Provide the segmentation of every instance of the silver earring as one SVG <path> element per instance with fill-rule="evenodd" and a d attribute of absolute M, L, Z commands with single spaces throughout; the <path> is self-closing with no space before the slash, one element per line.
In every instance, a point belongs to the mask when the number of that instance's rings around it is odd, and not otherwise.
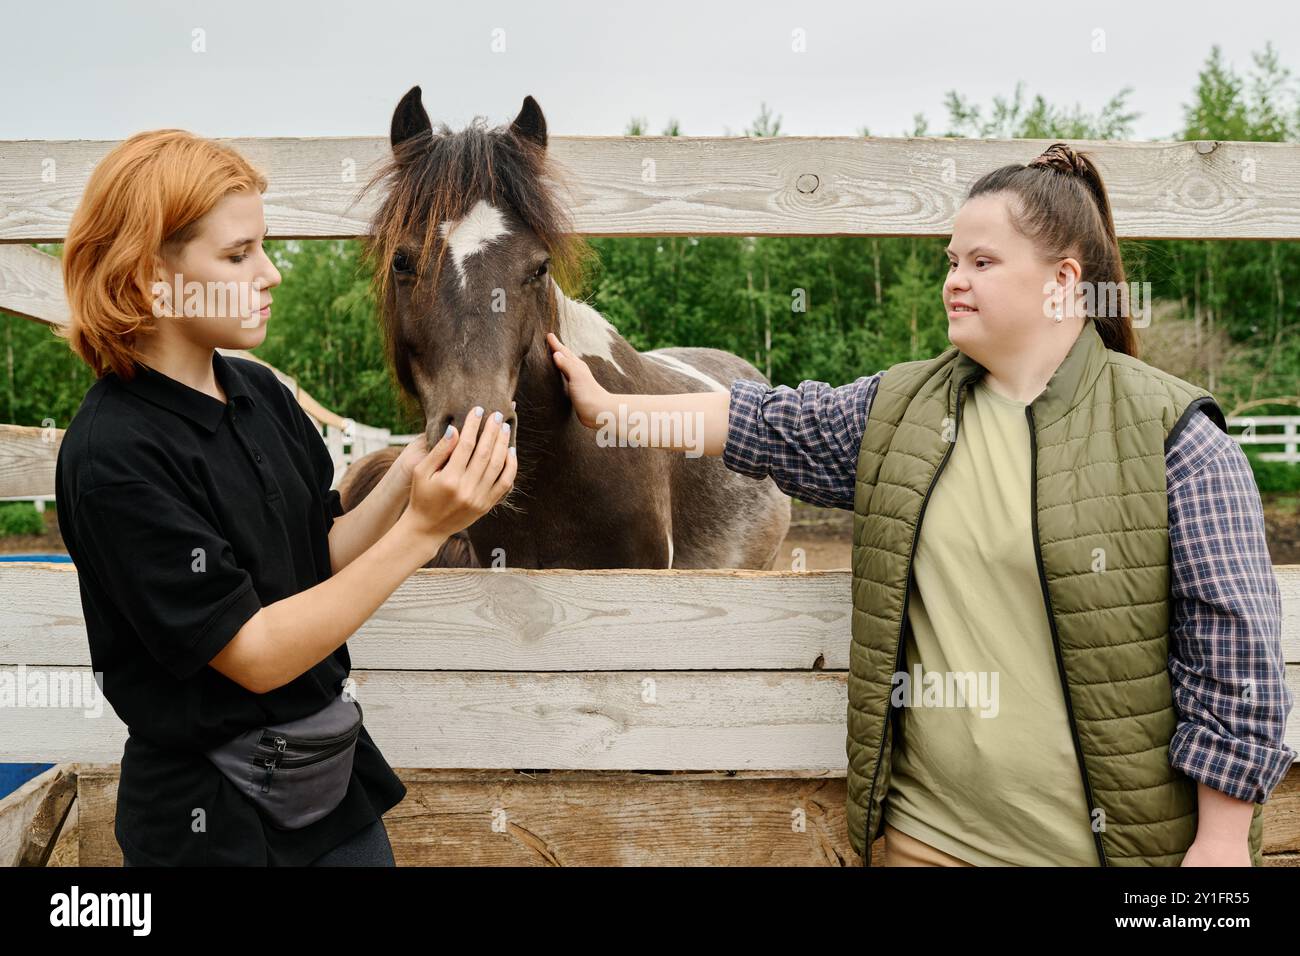
<path fill-rule="evenodd" d="M 1063 313 L 1061 304 L 1058 303 L 1056 309 L 1054 320 L 1057 324 L 1063 321 Z"/>

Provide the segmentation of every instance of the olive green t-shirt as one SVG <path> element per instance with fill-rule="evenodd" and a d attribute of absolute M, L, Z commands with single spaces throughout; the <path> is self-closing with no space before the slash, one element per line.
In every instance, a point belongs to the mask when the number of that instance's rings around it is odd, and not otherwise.
<path fill-rule="evenodd" d="M 905 666 L 911 683 L 895 683 L 895 700 L 904 700 L 884 821 L 905 833 L 976 866 L 1099 866 L 1037 566 L 1031 516 L 1030 434 L 1025 404 L 999 395 L 982 380 L 967 394 L 955 445 L 924 510 L 910 588 Z"/>

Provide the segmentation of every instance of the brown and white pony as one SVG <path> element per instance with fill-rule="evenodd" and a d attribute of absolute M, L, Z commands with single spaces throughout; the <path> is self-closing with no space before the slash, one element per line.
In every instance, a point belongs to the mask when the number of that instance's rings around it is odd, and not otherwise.
<path fill-rule="evenodd" d="M 757 369 L 732 353 L 708 348 L 670 348 L 638 353 L 595 308 L 566 296 L 560 285 L 575 276 L 588 248 L 575 235 L 548 179 L 546 122 L 532 96 L 509 127 L 488 128 L 479 118 L 464 130 L 433 129 L 416 86 L 402 98 L 391 120 L 392 156 L 368 187 L 383 185 L 385 194 L 367 237 L 388 355 L 400 389 L 422 409 L 431 446 L 450 423 L 461 425 L 472 406 L 501 411 L 510 423 L 519 461 L 515 486 L 502 502 L 450 542 L 430 566 L 505 566 L 523 568 L 772 568 L 788 528 L 791 502 L 769 479 L 756 480 L 729 471 L 718 457 L 695 457 L 651 447 L 600 447 L 596 433 L 578 422 L 544 338 L 549 329 L 585 360 L 599 382 L 612 393 L 677 393 L 727 390 L 736 378 L 766 381 Z M 347 508 L 362 499 L 391 463 L 397 448 L 364 456 L 349 469 L 340 490 Z"/>

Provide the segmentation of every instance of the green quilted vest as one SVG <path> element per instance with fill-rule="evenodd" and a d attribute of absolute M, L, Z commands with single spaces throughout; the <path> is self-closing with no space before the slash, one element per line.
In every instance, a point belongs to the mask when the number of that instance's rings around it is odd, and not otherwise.
<path fill-rule="evenodd" d="M 1225 432 L 1224 416 L 1210 393 L 1106 346 L 1089 319 L 1043 393 L 1026 409 L 1034 471 L 1031 487 L 1039 578 L 1081 775 L 1060 785 L 1083 787 L 1097 849 L 1099 865 L 1178 866 L 1196 834 L 1196 783 L 1169 764 L 1168 748 L 1178 720 L 1167 667 L 1171 605 L 1165 451 L 1185 423 L 1203 407 Z M 893 675 L 910 666 L 902 658 L 911 565 L 927 499 L 960 432 L 961 407 L 970 387 L 986 370 L 954 347 L 932 359 L 898 364 L 884 372 L 870 410 L 857 464 L 852 570 L 852 629 L 847 720 L 847 817 L 851 846 L 869 866 L 871 845 L 883 830 L 883 807 L 890 788 L 892 743 L 898 725 L 890 703 Z M 1255 805 L 1249 841 L 1254 866 L 1262 865 L 1261 805 Z"/>

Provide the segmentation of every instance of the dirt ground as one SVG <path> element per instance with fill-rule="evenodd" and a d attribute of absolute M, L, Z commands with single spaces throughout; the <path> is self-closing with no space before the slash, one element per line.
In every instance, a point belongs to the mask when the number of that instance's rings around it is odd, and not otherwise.
<path fill-rule="evenodd" d="M 1275 565 L 1286 564 L 1300 564 L 1300 499 L 1292 495 L 1264 494 L 1263 498 L 1266 535 L 1272 560 Z"/>
<path fill-rule="evenodd" d="M 58 529 L 56 509 L 52 502 L 46 504 L 46 508 L 43 515 L 47 531 L 41 535 L 14 535 L 0 536 L 0 554 L 38 554 L 67 553 Z"/>
<path fill-rule="evenodd" d="M 792 520 L 776 570 L 793 570 L 798 559 L 802 570 L 848 569 L 851 563 L 852 513 L 845 511 L 819 508 L 796 501 L 793 505 Z M 1264 500 L 1266 532 L 1273 564 L 1300 564 L 1300 497 L 1266 494 Z M 55 507 L 48 505 L 44 514 L 47 530 L 45 534 L 0 537 L 0 554 L 43 553 L 66 553 L 58 528 Z"/>

